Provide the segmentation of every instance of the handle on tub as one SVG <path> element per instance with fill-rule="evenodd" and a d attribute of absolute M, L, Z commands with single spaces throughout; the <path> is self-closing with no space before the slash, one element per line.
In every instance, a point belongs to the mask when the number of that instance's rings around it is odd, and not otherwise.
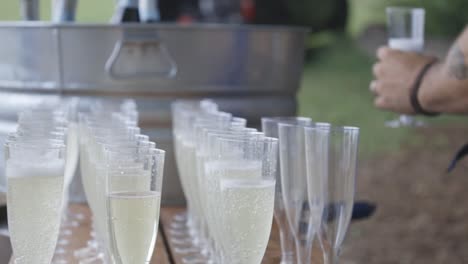
<path fill-rule="evenodd" d="M 118 0 L 116 10 L 113 17 L 111 21 L 118 24 L 118 23 L 139 22 L 152 23 L 156 22 L 160 20 L 160 15 L 158 7 L 158 0 Z"/>
<path fill-rule="evenodd" d="M 117 24 L 133 22 L 140 22 L 140 19 L 138 11 L 138 0 L 117 0 L 117 3 L 115 11 L 113 16 L 111 20 L 112 23 Z"/>
<path fill-rule="evenodd" d="M 167 79 L 174 78 L 177 74 L 178 68 L 176 63 L 165 44 L 161 40 L 158 34 L 151 29 L 124 29 L 123 38 L 116 43 L 112 53 L 106 63 L 105 69 L 110 79 L 119 80 L 148 79 L 163 78 Z"/>

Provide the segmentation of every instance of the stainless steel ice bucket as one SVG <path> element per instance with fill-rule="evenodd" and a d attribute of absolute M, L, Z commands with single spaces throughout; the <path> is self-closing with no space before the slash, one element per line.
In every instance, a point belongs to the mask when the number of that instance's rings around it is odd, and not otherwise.
<path fill-rule="evenodd" d="M 163 193 L 163 202 L 167 204 L 183 203 L 183 199 L 173 158 L 170 113 L 170 103 L 177 98 L 211 98 L 220 104 L 220 108 L 249 119 L 250 125 L 256 125 L 261 116 L 282 115 L 291 115 L 296 113 L 296 92 L 300 84 L 305 40 L 307 33 L 304 28 L 263 26 L 219 25 L 132 24 L 114 25 L 53 24 L 40 22 L 0 23 L 0 138 L 13 128 L 17 112 L 22 109 L 64 97 L 80 97 L 84 103 L 97 99 L 112 100 L 130 97 L 135 99 L 141 112 L 141 126 L 168 154 Z"/>

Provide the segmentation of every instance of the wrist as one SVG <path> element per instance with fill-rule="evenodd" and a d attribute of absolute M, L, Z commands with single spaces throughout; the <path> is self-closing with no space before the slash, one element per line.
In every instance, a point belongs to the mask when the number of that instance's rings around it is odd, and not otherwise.
<path fill-rule="evenodd" d="M 426 109 L 422 106 L 420 101 L 419 98 L 419 92 L 422 85 L 422 82 L 426 76 L 426 75 L 431 68 L 436 64 L 438 60 L 436 58 L 432 58 L 426 62 L 420 70 L 415 79 L 410 91 L 410 102 L 412 107 L 416 114 L 419 114 L 427 116 L 435 116 L 439 115 L 439 113 L 434 111 L 430 111 Z"/>
<path fill-rule="evenodd" d="M 421 87 L 419 89 L 418 96 L 419 102 L 422 108 L 429 112 L 434 112 L 441 113 L 443 108 L 443 100 L 440 96 L 439 81 L 440 81 L 439 74 L 441 68 L 441 64 L 442 63 L 438 62 L 429 69 L 423 78 L 421 83 Z"/>

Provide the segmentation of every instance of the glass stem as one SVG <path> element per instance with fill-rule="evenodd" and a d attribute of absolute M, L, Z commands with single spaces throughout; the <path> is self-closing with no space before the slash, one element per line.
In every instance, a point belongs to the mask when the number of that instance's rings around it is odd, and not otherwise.
<path fill-rule="evenodd" d="M 311 247 L 312 249 L 311 241 L 301 241 L 301 239 L 296 239 L 296 248 L 298 264 L 309 264 L 311 259 Z"/>
<path fill-rule="evenodd" d="M 339 262 L 339 252 L 338 252 L 335 250 L 333 250 L 329 263 L 332 264 L 338 264 Z"/>
<path fill-rule="evenodd" d="M 292 234 L 289 229 L 289 225 L 288 227 L 286 222 L 285 224 L 281 225 L 278 224 L 279 226 L 280 243 L 281 247 L 281 260 L 280 264 L 292 264 L 296 263 L 295 259 L 295 253 L 294 246 L 295 240 L 293 234 Z"/>
<path fill-rule="evenodd" d="M 339 262 L 339 253 L 340 255 L 339 249 L 332 248 L 328 248 L 328 249 L 322 251 L 323 253 L 323 263 L 326 264 L 338 264 Z"/>

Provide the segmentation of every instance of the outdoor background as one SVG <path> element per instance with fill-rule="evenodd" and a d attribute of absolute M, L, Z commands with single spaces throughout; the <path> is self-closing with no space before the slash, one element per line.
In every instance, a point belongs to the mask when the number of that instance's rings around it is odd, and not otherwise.
<path fill-rule="evenodd" d="M 402 5 L 423 6 L 427 9 L 427 52 L 441 56 L 445 54 L 451 42 L 467 23 L 468 0 L 440 0 L 410 1 L 368 0 L 333 0 L 327 1 L 304 0 L 287 2 L 287 16 L 265 18 L 266 22 L 304 25 L 313 29 L 309 39 L 303 81 L 298 97 L 300 115 L 312 117 L 315 121 L 325 121 L 361 127 L 361 152 L 357 191 L 357 198 L 374 202 L 379 207 L 371 219 L 352 224 L 343 251 L 343 264 L 361 263 L 384 264 L 423 264 L 432 263 L 449 264 L 468 263 L 468 206 L 463 203 L 468 200 L 468 185 L 467 164 L 461 164 L 453 174 L 446 174 L 445 170 L 451 157 L 460 146 L 468 141 L 467 117 L 440 117 L 432 120 L 424 119 L 429 124 L 423 128 L 388 128 L 383 125 L 385 121 L 395 118 L 396 114 L 381 112 L 372 106 L 373 97 L 368 90 L 375 50 L 380 45 L 385 44 L 385 6 L 390 5 Z M 108 22 L 113 12 L 114 0 L 79 0 L 78 22 Z M 18 20 L 19 5 L 17 0 L 6 0 L 0 6 L 0 20 Z M 41 1 L 42 18 L 46 21 L 49 17 L 50 1 Z"/>

